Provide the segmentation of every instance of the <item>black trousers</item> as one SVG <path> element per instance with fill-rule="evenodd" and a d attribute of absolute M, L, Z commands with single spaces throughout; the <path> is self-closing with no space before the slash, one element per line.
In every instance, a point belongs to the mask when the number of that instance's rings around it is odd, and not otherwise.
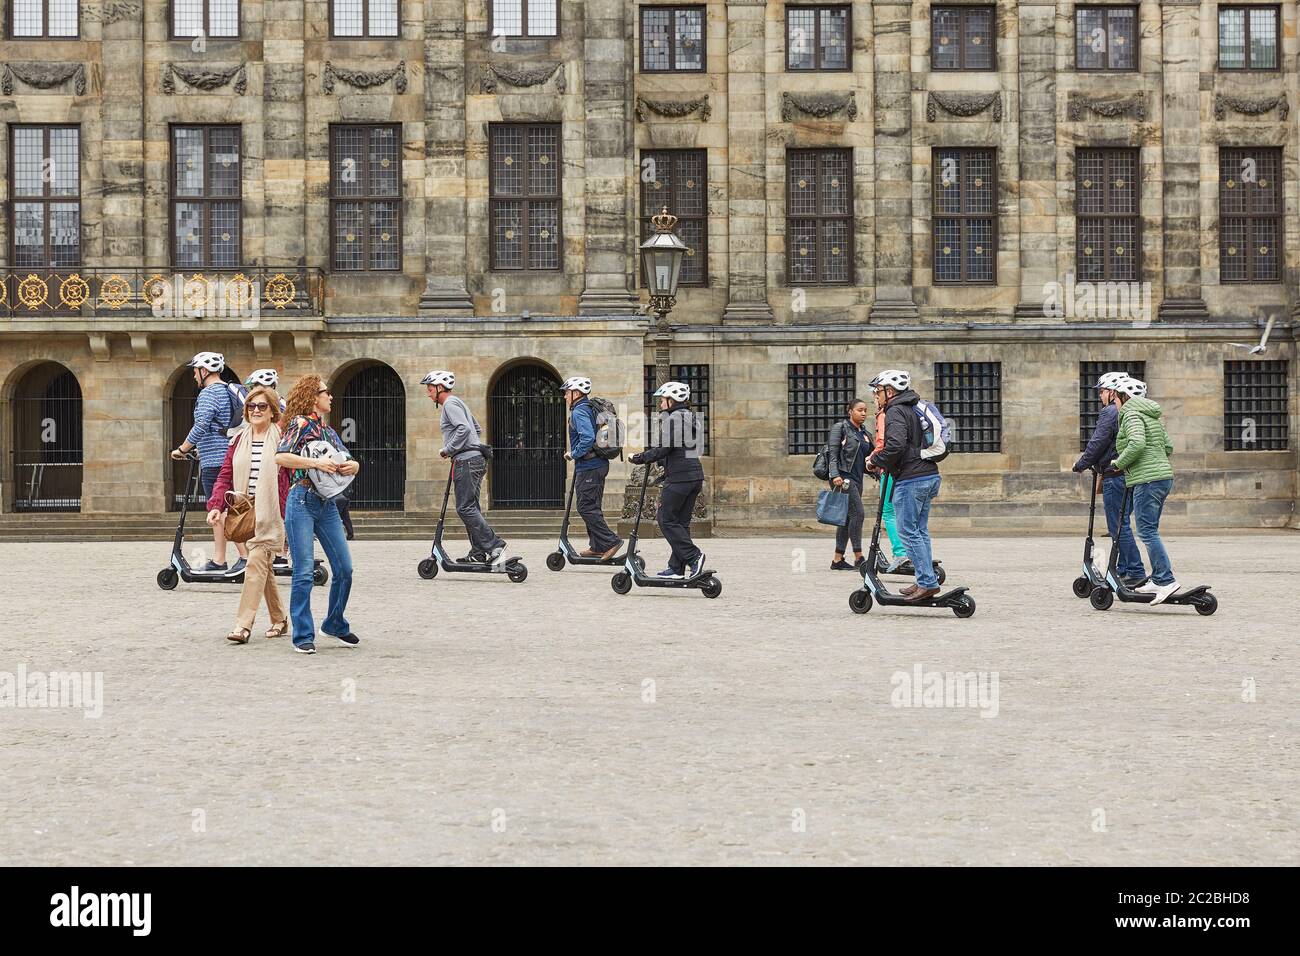
<path fill-rule="evenodd" d="M 603 510 L 603 495 L 610 464 L 602 459 L 598 467 L 576 472 L 575 496 L 578 512 L 586 526 L 590 549 L 602 553 L 618 545 L 621 541 L 608 525 Z"/>
<path fill-rule="evenodd" d="M 657 519 L 660 530 L 672 549 L 672 555 L 669 565 L 670 569 L 680 573 L 699 556 L 700 552 L 690 539 L 690 527 L 694 506 L 702 488 L 702 481 L 687 483 L 667 484 L 661 490 Z"/>

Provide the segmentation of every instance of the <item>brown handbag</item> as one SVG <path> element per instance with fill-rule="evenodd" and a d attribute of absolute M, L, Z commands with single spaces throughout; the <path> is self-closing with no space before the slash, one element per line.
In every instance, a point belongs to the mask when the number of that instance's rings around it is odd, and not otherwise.
<path fill-rule="evenodd" d="M 226 492 L 227 506 L 224 528 L 227 540 L 234 543 L 245 543 L 255 535 L 255 496 Z"/>

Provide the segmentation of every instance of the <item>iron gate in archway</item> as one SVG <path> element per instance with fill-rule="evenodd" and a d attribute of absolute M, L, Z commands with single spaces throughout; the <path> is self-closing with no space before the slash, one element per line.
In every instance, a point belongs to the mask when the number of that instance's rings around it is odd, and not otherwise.
<path fill-rule="evenodd" d="M 491 502 L 494 508 L 551 508 L 564 506 L 566 467 L 563 457 L 567 447 L 567 414 L 558 378 L 547 369 L 537 364 L 523 364 L 508 369 L 497 378 L 490 392 L 490 440 L 494 450 L 490 471 Z"/>
<path fill-rule="evenodd" d="M 344 381 L 341 389 L 336 387 L 337 400 L 332 417 L 336 429 L 352 455 L 361 465 L 361 470 L 347 492 L 352 507 L 364 510 L 401 510 L 404 506 L 406 435 L 404 387 L 397 373 L 385 363 L 373 363 L 359 368 Z"/>
<path fill-rule="evenodd" d="M 46 362 L 30 370 L 19 383 L 13 398 L 14 425 L 13 470 L 15 511 L 80 511 L 83 471 L 83 410 L 81 389 L 74 374 L 62 365 Z"/>

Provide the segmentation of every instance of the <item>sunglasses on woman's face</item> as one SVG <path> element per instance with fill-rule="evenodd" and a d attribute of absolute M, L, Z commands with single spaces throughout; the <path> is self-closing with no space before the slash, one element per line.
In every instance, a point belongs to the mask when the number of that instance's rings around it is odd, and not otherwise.
<path fill-rule="evenodd" d="M 318 396 L 322 394 L 328 394 L 326 395 L 332 394 L 328 388 L 323 388 L 317 391 Z"/>
<path fill-rule="evenodd" d="M 246 407 L 253 413 L 258 413 L 268 411 L 270 408 L 270 403 L 255 402 L 251 403 L 247 403 Z"/>

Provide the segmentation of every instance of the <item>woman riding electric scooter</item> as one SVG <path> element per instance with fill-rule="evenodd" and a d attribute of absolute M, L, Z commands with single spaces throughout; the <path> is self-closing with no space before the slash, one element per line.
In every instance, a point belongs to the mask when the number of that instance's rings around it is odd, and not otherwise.
<path fill-rule="evenodd" d="M 670 381 L 659 387 L 652 396 L 659 400 L 658 443 L 628 458 L 634 464 L 647 465 L 663 461 L 664 473 L 657 519 L 660 530 L 673 551 L 668 568 L 657 575 L 662 578 L 693 578 L 703 571 L 705 556 L 690 538 L 690 526 L 695 504 L 702 488 L 704 475 L 700 457 L 702 446 L 699 420 L 689 407 L 690 388 L 684 383 Z"/>

